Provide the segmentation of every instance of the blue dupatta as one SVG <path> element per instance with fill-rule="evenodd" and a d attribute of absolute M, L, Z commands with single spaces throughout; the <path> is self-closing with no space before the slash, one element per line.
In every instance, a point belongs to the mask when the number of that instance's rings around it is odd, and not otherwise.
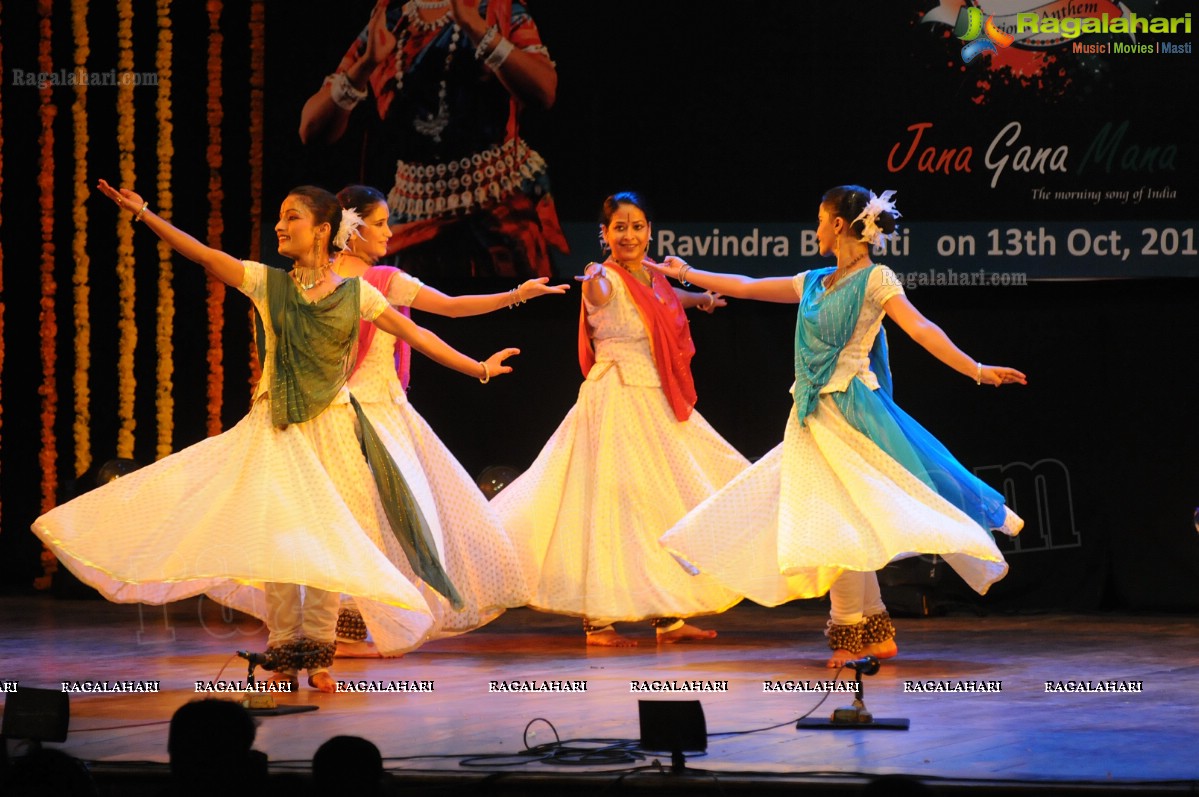
<path fill-rule="evenodd" d="M 894 403 L 885 330 L 881 326 L 870 351 L 870 366 L 879 383 L 879 390 L 871 390 L 859 378 L 852 379 L 846 389 L 831 396 L 845 420 L 921 481 L 985 529 L 1003 528 L 1006 512 L 1003 496 L 961 465 L 937 439 Z M 849 276 L 827 291 L 823 280 L 836 269 L 828 268 L 811 271 L 806 277 L 798 314 L 795 350 L 796 378 L 795 397 L 796 411 L 802 423 L 816 408 L 820 392 L 831 378 L 842 350 L 851 338 L 861 312 L 869 275 L 877 265 Z"/>
<path fill-rule="evenodd" d="M 836 270 L 832 267 L 810 271 L 805 279 L 798 313 L 795 340 L 795 366 L 796 382 L 794 394 L 797 415 L 802 423 L 815 410 L 819 394 L 834 373 L 839 356 L 853 334 L 864 299 L 869 275 L 877 266 L 872 266 L 845 278 L 830 290 L 825 290 L 824 279 Z M 870 353 L 871 367 L 878 378 L 880 386 L 890 397 L 892 384 L 885 332 L 881 327 Z"/>

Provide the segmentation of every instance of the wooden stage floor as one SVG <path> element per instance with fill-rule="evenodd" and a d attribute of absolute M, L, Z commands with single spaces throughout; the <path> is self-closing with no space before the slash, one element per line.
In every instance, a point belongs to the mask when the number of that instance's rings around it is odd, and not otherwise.
<path fill-rule="evenodd" d="M 575 766 L 513 756 L 525 749 L 525 727 L 539 717 L 550 722 L 562 740 L 639 738 L 638 699 L 700 699 L 710 736 L 708 755 L 689 759 L 688 786 L 675 793 L 856 793 L 866 778 L 898 772 L 920 778 L 935 793 L 1193 793 L 1199 783 L 1199 618 L 1064 614 L 898 619 L 900 656 L 866 679 L 865 702 L 876 716 L 910 719 L 910 730 L 796 730 L 795 721 L 823 697 L 819 692 L 764 691 L 764 683 L 810 681 L 814 687 L 832 676 L 823 666 L 824 607 L 816 601 L 769 609 L 746 603 L 703 624 L 719 631 L 719 639 L 703 643 L 656 646 L 649 628 L 628 627 L 643 643 L 632 650 L 585 647 L 578 620 L 520 609 L 467 636 L 430 643 L 399 660 L 337 660 L 338 679 L 433 682 L 433 692 L 321 694 L 307 688 L 281 701 L 319 706 L 319 711 L 261 719 L 256 747 L 271 758 L 273 771 L 304 770 L 321 741 L 340 733 L 364 736 L 377 744 L 396 776 L 413 784 L 405 793 L 627 793 L 679 778 L 645 768 L 655 757 L 632 762 Z M 43 598 L 0 599 L 0 681 L 60 690 L 62 681 L 161 681 L 161 692 L 135 694 L 70 694 L 70 737 L 58 747 L 91 763 L 98 777 L 162 777 L 168 721 L 177 706 L 196 697 L 195 682 L 246 677 L 236 648 L 262 650 L 266 635 L 255 622 L 195 599 L 163 608 Z M 491 681 L 586 681 L 586 692 L 491 692 Z M 728 692 L 633 693 L 630 682 L 727 682 Z M 545 721 L 528 727 L 530 746 L 552 741 L 555 733 Z M 1092 687 L 1126 691 L 1047 691 L 1046 683 L 1091 682 Z M 813 717 L 850 702 L 848 694 L 831 694 Z M 991 691 L 935 691 L 985 684 Z M 505 758 L 462 761 L 472 755 L 508 754 Z"/>

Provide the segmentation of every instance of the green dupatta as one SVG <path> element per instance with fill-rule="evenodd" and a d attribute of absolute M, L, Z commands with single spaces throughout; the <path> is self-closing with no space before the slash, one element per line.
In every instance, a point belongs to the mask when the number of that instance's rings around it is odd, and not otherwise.
<path fill-rule="evenodd" d="M 355 362 L 359 331 L 361 282 L 357 279 L 345 280 L 327 296 L 312 304 L 305 300 L 286 271 L 267 268 L 267 313 L 277 341 L 272 355 L 274 364 L 270 395 L 272 423 L 279 428 L 313 419 L 328 407 L 349 378 Z M 351 402 L 359 422 L 359 442 L 377 486 L 390 527 L 417 576 L 446 598 L 455 610 L 465 605 L 440 562 L 426 519 L 394 460 L 358 402 L 351 396 Z M 257 318 L 257 341 L 260 357 L 267 351 L 264 323 L 260 314 Z"/>

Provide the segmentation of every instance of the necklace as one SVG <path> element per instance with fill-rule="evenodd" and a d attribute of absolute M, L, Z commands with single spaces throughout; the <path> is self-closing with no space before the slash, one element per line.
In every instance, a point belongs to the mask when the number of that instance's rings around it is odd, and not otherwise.
<path fill-rule="evenodd" d="M 825 280 L 825 289 L 832 288 L 835 284 L 839 282 L 860 262 L 867 257 L 868 252 L 863 252 L 848 263 L 843 266 L 838 266 Z M 835 276 L 839 272 L 843 275 L 839 279 Z"/>
<path fill-rule="evenodd" d="M 623 269 L 640 282 L 647 285 L 652 285 L 652 275 L 646 267 L 639 262 L 632 266 L 627 266 L 618 261 L 612 260 L 611 262 Z"/>
<path fill-rule="evenodd" d="M 418 8 L 448 8 L 450 0 L 412 0 L 402 8 L 406 23 L 397 34 L 396 53 L 396 78 L 397 94 L 402 92 L 405 73 L 404 51 L 413 30 L 420 34 L 434 33 L 452 22 L 448 13 L 429 22 L 420 17 Z M 431 138 L 436 143 L 441 143 L 441 135 L 449 124 L 449 112 L 447 100 L 447 80 L 451 65 L 461 37 L 461 30 L 455 22 L 452 28 L 438 91 L 438 107 L 436 113 L 426 112 L 423 119 L 419 117 L 413 120 L 413 127 L 420 134 Z"/>
<path fill-rule="evenodd" d="M 303 292 L 310 290 L 318 284 L 328 276 L 330 271 L 330 265 L 327 263 L 323 265 L 314 267 L 302 266 L 297 265 L 293 267 L 291 274 L 293 279 Z"/>

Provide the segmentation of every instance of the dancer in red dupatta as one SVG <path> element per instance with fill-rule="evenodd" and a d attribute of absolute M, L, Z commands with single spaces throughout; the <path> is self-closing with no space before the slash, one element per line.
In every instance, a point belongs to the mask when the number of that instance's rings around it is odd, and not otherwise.
<path fill-rule="evenodd" d="M 718 295 L 675 290 L 644 267 L 651 231 L 641 198 L 625 192 L 606 199 L 601 218 L 601 237 L 612 255 L 602 264 L 589 264 L 584 277 L 579 333 L 579 359 L 585 378 L 576 403 L 528 470 L 492 500 L 534 583 L 531 607 L 582 617 L 589 645 L 634 646 L 636 641 L 617 634 L 613 622 L 650 620 L 660 642 L 707 639 L 716 635 L 685 622 L 682 618 L 725 611 L 742 598 L 706 576 L 691 576 L 656 542 L 661 532 L 746 467 L 748 463 L 694 409 L 696 394 L 689 367 L 695 350 L 684 310 L 689 306 L 710 310 L 725 303 Z"/>

